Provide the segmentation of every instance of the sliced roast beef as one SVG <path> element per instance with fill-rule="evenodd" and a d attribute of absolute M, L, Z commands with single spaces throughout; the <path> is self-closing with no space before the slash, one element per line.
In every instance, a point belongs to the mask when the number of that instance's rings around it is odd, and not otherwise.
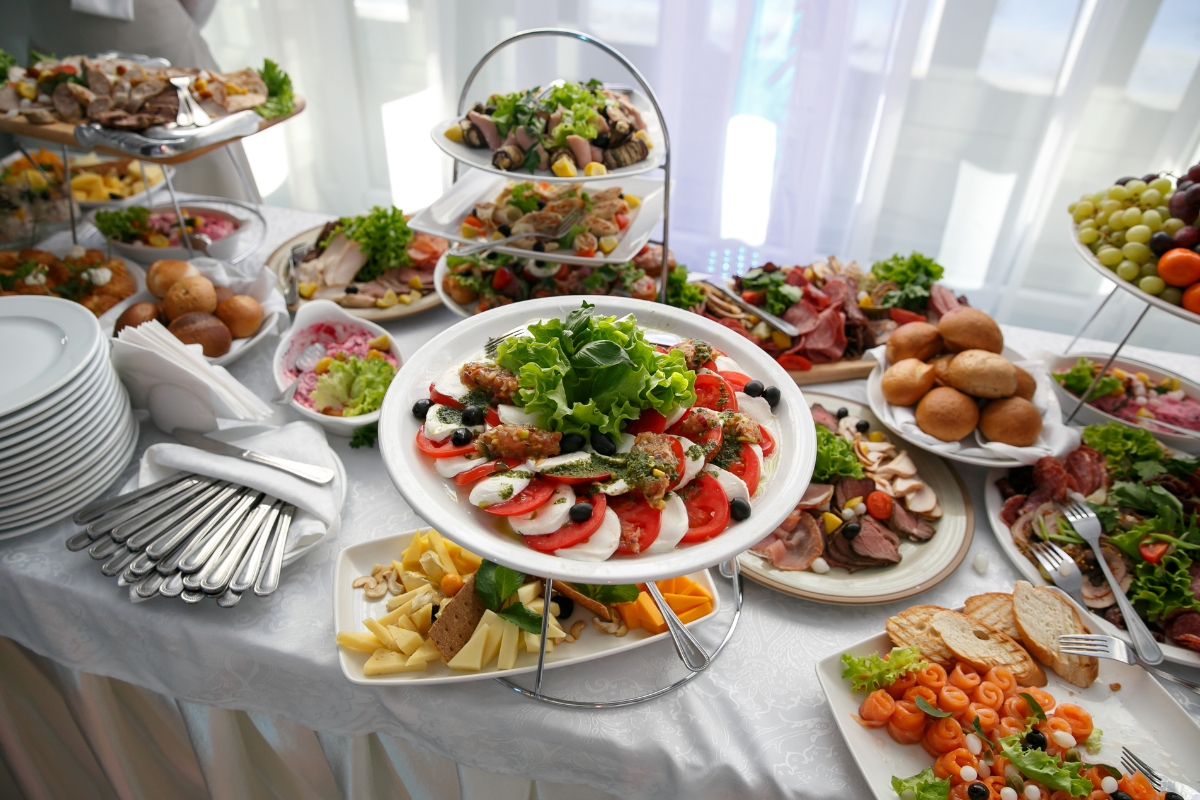
<path fill-rule="evenodd" d="M 860 525 L 860 533 L 849 542 L 854 552 L 863 557 L 877 560 L 887 564 L 899 563 L 901 559 L 898 549 L 899 543 L 899 537 L 874 518 L 868 515 L 857 518 Z"/>
<path fill-rule="evenodd" d="M 838 509 L 844 508 L 848 500 L 855 498 L 864 498 L 876 489 L 874 479 L 868 478 L 856 479 L 844 476 L 837 481 L 835 491 L 835 501 Z"/>
<path fill-rule="evenodd" d="M 1001 521 L 1006 525 L 1011 527 L 1020 514 L 1027 495 L 1023 494 L 1013 494 L 1005 501 L 1000 514 Z"/>
<path fill-rule="evenodd" d="M 791 305 L 785 312 L 782 318 L 787 322 L 795 326 L 800 336 L 810 333 L 818 324 L 818 311 L 806 300 L 802 299 Z"/>
<path fill-rule="evenodd" d="M 896 501 L 892 503 L 892 512 L 889 522 L 889 526 L 893 532 L 919 542 L 928 541 L 936 532 L 932 525 L 922 517 L 909 511 L 902 502 Z"/>
<path fill-rule="evenodd" d="M 810 409 L 815 423 L 824 427 L 832 433 L 836 433 L 838 428 L 837 417 L 826 409 L 820 403 L 814 403 Z"/>
<path fill-rule="evenodd" d="M 1200 652 L 1200 613 L 1193 611 L 1188 611 L 1174 617 L 1164 626 L 1167 637 L 1175 644 Z"/>
<path fill-rule="evenodd" d="M 930 289 L 930 295 L 929 306 L 940 316 L 945 316 L 954 310 L 960 307 L 960 303 L 950 289 L 940 284 L 934 284 Z"/>
<path fill-rule="evenodd" d="M 839 531 L 826 535 L 824 557 L 830 566 L 843 568 L 852 573 L 858 570 L 872 567 L 883 566 L 883 562 L 860 556 L 852 550 L 850 541 L 845 538 Z"/>
<path fill-rule="evenodd" d="M 1066 471 L 1075 481 L 1080 492 L 1086 496 L 1091 494 L 1101 488 L 1108 485 L 1108 474 L 1105 456 L 1087 445 L 1081 445 L 1078 449 L 1067 456 L 1065 467 Z"/>

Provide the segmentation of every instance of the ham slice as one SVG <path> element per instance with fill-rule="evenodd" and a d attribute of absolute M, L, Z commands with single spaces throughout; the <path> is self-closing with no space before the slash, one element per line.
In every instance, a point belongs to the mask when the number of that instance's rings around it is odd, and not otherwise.
<path fill-rule="evenodd" d="M 939 315 L 943 317 L 949 314 L 950 312 L 962 307 L 955 295 L 948 287 L 935 283 L 930 290 L 930 299 L 929 304 Z"/>
<path fill-rule="evenodd" d="M 347 240 L 347 246 L 341 249 L 336 260 L 332 260 L 322 271 L 324 282 L 326 286 L 337 286 L 351 283 L 368 258 L 354 242 Z M 328 258 L 334 247 L 334 243 L 330 244 L 322 258 Z"/>
<path fill-rule="evenodd" d="M 801 512 L 798 517 L 794 530 L 786 530 L 781 526 L 766 538 L 750 549 L 770 560 L 773 566 L 779 569 L 792 571 L 805 570 L 824 552 L 824 537 L 818 523 L 810 514 Z"/>
<path fill-rule="evenodd" d="M 571 151 L 573 156 L 577 162 L 577 166 L 581 169 L 593 160 L 592 155 L 592 146 L 589 141 L 577 135 L 570 135 L 566 137 L 566 142 Z"/>
<path fill-rule="evenodd" d="M 527 150 L 538 143 L 538 139 L 527 132 L 523 126 L 516 126 L 510 133 L 515 135 L 515 141 L 523 150 Z"/>
<path fill-rule="evenodd" d="M 475 111 L 471 111 L 466 115 L 470 121 L 475 124 L 482 134 L 490 150 L 495 151 L 501 146 L 501 140 L 495 122 L 490 116 L 481 114 Z"/>
<path fill-rule="evenodd" d="M 816 509 L 828 504 L 834 493 L 834 485 L 814 483 L 808 486 L 797 508 L 803 510 Z"/>
<path fill-rule="evenodd" d="M 817 327 L 819 321 L 817 309 L 805 299 L 802 299 L 788 308 L 783 315 L 783 320 L 797 327 L 797 335 L 802 336 L 809 333 Z"/>
<path fill-rule="evenodd" d="M 803 354 L 814 363 L 826 363 L 839 360 L 845 351 L 847 342 L 845 334 L 845 320 L 843 312 L 839 309 L 831 307 L 819 313 L 817 326 L 803 338 L 801 344 L 788 351 Z"/>
<path fill-rule="evenodd" d="M 867 320 L 857 302 L 857 287 L 854 279 L 841 275 L 836 275 L 828 278 L 822 290 L 829 296 L 834 307 L 840 307 L 846 315 L 848 321 L 855 324 L 868 325 Z"/>

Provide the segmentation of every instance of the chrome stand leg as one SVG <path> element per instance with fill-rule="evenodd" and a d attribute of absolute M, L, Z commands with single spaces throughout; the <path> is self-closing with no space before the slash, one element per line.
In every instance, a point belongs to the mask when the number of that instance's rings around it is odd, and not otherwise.
<path fill-rule="evenodd" d="M 255 185 L 251 183 L 235 153 L 231 148 L 232 142 L 224 147 L 225 150 L 228 154 L 237 172 L 244 189 L 250 202 L 262 205 L 263 201 Z"/>
<path fill-rule="evenodd" d="M 552 578 L 546 578 L 543 591 L 543 610 L 541 628 L 541 637 L 537 669 L 533 693 L 540 695 L 544 671 L 548 629 L 548 621 L 550 617 L 550 609 L 552 586 Z"/>
<path fill-rule="evenodd" d="M 72 240 L 73 244 L 78 244 L 76 217 L 71 183 L 71 179 L 68 150 L 66 145 L 62 143 L 61 147 L 64 170 L 64 182 L 63 191 L 68 204 L 71 226 Z"/>
<path fill-rule="evenodd" d="M 195 257 L 195 252 L 192 245 L 190 235 L 186 229 L 186 224 L 169 172 L 165 169 L 163 170 L 164 180 L 167 187 L 180 227 L 180 239 L 184 244 L 191 258 Z"/>
<path fill-rule="evenodd" d="M 46 182 L 48 188 L 54 185 L 54 180 L 48 175 L 44 169 L 29 153 L 26 149 L 19 141 L 14 141 L 17 147 L 27 161 L 29 161 Z M 31 222 L 31 235 L 32 243 L 37 243 L 37 238 L 38 214 L 37 215 L 36 206 L 32 206 L 33 210 Z M 74 209 L 72 204 L 71 206 L 72 226 L 74 234 Z M 69 188 L 67 194 L 68 200 L 70 200 Z M 65 181 L 69 187 L 69 180 Z"/>
<path fill-rule="evenodd" d="M 1103 366 L 1096 374 L 1086 390 L 1078 399 L 1071 413 L 1064 422 L 1069 424 L 1074 418 L 1101 378 L 1108 370 L 1150 308 L 1150 304 L 1146 304 L 1137 319 L 1127 332 Z"/>
<path fill-rule="evenodd" d="M 1112 289 L 1102 302 L 1087 319 L 1080 328 L 1064 352 L 1064 355 L 1069 354 L 1084 332 L 1101 312 L 1116 293 L 1118 288 L 1114 285 Z"/>

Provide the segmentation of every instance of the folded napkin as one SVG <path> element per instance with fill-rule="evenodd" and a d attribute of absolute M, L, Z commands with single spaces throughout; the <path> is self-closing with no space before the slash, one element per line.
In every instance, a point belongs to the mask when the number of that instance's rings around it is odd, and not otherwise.
<path fill-rule="evenodd" d="M 311 422 L 299 421 L 256 435 L 240 439 L 223 436 L 221 440 L 241 447 L 309 464 L 333 469 L 338 473 L 330 484 L 318 485 L 276 469 L 234 457 L 221 455 L 174 443 L 159 443 L 148 448 L 142 458 L 138 479 L 138 487 L 156 482 L 178 472 L 188 472 L 219 479 L 256 489 L 295 505 L 297 510 L 289 532 L 285 553 L 311 546 L 336 533 L 340 525 L 340 515 L 346 489 L 342 473 L 320 427 Z"/>
<path fill-rule="evenodd" d="M 275 329 L 280 331 L 286 328 L 288 324 L 286 301 L 277 288 L 277 280 L 273 272 L 261 266 L 254 269 L 251 274 L 241 272 L 238 267 L 215 258 L 197 256 L 188 260 L 204 276 L 217 285 L 227 287 L 236 293 L 253 297 L 262 307 L 265 320 L 276 313 Z"/>
<path fill-rule="evenodd" d="M 1060 404 L 1050 386 L 1044 365 L 1036 360 L 1012 360 L 1014 364 L 1024 369 L 1035 378 L 1037 386 L 1032 402 L 1041 415 L 1043 424 L 1038 440 L 1030 447 L 1016 447 L 986 440 L 978 430 L 958 442 L 944 442 L 922 431 L 915 421 L 915 408 L 891 405 L 884 400 L 880 380 L 874 374 L 868 381 L 868 394 L 872 408 L 887 426 L 899 430 L 907 437 L 934 452 L 978 458 L 995 458 L 1012 459 L 1030 466 L 1046 455 L 1062 457 L 1078 448 L 1081 441 L 1079 430 L 1063 424 Z M 889 367 L 886 355 L 886 346 L 879 346 L 867 352 L 881 364 L 881 372 Z"/>
<path fill-rule="evenodd" d="M 134 0 L 71 0 L 70 6 L 72 11 L 129 22 L 134 21 Z"/>

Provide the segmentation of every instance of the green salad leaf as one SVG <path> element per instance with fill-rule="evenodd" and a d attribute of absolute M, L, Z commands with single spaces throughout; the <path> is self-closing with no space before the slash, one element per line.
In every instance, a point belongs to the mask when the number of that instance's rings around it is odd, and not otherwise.
<path fill-rule="evenodd" d="M 864 657 L 857 657 L 845 652 L 840 658 L 844 668 L 842 677 L 851 679 L 853 691 L 871 692 L 892 685 L 898 679 L 908 673 L 926 668 L 929 664 L 922 657 L 918 647 L 894 647 L 885 660 L 874 652 Z"/>
<path fill-rule="evenodd" d="M 310 397 L 317 412 L 340 411 L 343 417 L 359 416 L 379 409 L 387 389 L 396 373 L 395 368 L 384 359 L 353 356 L 346 361 L 332 360 L 327 372 L 319 376 Z"/>
<path fill-rule="evenodd" d="M 492 118 L 496 124 L 498 132 L 503 139 L 514 127 L 524 127 L 531 136 L 538 136 L 544 128 L 546 121 L 536 116 L 539 109 L 537 98 L 539 86 L 530 90 L 492 96 L 488 102 L 496 108 Z"/>
<path fill-rule="evenodd" d="M 1066 791 L 1072 797 L 1086 797 L 1094 788 L 1093 784 L 1080 774 L 1084 766 L 1081 762 L 1063 762 L 1060 766 L 1058 759 L 1043 750 L 1033 748 L 1027 749 L 1023 746 L 1021 734 L 1016 734 L 1000 739 L 1001 754 L 1013 764 L 1024 777 L 1034 779 L 1053 790 Z"/>
<path fill-rule="evenodd" d="M 339 232 L 358 244 L 366 258 L 366 262 L 356 275 L 355 280 L 363 282 L 370 281 L 389 269 L 411 265 L 411 259 L 407 251 L 415 235 L 409 227 L 401 209 L 394 207 L 389 208 L 375 206 L 365 215 L 341 218 L 329 236 L 320 246 L 326 246 Z"/>
<path fill-rule="evenodd" d="M 913 800 L 948 800 L 950 788 L 950 778 L 937 779 L 931 766 L 916 775 L 903 779 L 893 776 L 891 780 L 892 787 L 898 796 L 903 798 L 906 792 L 912 792 Z"/>
<path fill-rule="evenodd" d="M 644 408 L 652 408 L 667 416 L 679 406 L 690 406 L 694 401 L 694 373 L 687 369 L 683 354 L 675 349 L 662 354 L 648 342 L 632 314 L 621 319 L 592 315 L 592 305 L 585 302 L 564 320 L 555 318 L 527 326 L 531 336 L 510 338 L 499 346 L 497 363 L 517 374 L 519 389 L 516 404 L 539 417 L 539 427 L 566 433 L 588 433 L 594 429 L 612 436 L 618 435 L 625 421 L 638 418 Z"/>
<path fill-rule="evenodd" d="M 352 449 L 357 449 L 365 447 L 374 448 L 378 438 L 378 422 L 368 424 L 359 428 L 355 428 L 350 440 L 349 445 Z"/>
<path fill-rule="evenodd" d="M 821 425 L 816 425 L 817 445 L 816 460 L 812 480 L 819 483 L 829 483 L 840 477 L 863 478 L 862 466 L 853 452 L 852 445 L 846 440 L 830 431 Z"/>
<path fill-rule="evenodd" d="M 4 50 L 0 48 L 0 80 L 7 80 L 7 75 L 9 68 L 17 65 L 16 58 Z"/>
<path fill-rule="evenodd" d="M 1087 357 L 1080 357 L 1071 369 L 1060 373 L 1052 373 L 1052 377 L 1061 385 L 1075 396 L 1081 396 L 1087 391 L 1099 368 L 1097 364 Z M 1086 399 L 1091 400 L 1124 392 L 1124 384 L 1122 380 L 1111 374 L 1102 376 Z"/>
<path fill-rule="evenodd" d="M 916 283 L 927 288 L 942 277 L 945 269 L 932 259 L 918 252 L 914 252 L 906 257 L 896 254 L 885 260 L 877 262 L 872 266 L 871 271 L 879 281 L 891 281 L 902 287 L 910 283 Z"/>
<path fill-rule="evenodd" d="M 269 119 L 286 115 L 292 112 L 295 106 L 295 98 L 291 79 L 287 72 L 281 69 L 277 63 L 269 59 L 264 59 L 264 64 L 262 68 L 257 70 L 268 90 L 268 99 L 261 105 L 254 109 L 262 118 Z"/>
<path fill-rule="evenodd" d="M 507 205 L 513 205 L 523 212 L 528 213 L 538 209 L 539 201 L 535 188 L 533 184 L 525 182 L 514 185 L 506 202 Z"/>
<path fill-rule="evenodd" d="M 1105 455 L 1110 474 L 1115 478 L 1126 478 L 1136 474 L 1134 465 L 1140 462 L 1163 462 L 1167 457 L 1165 451 L 1149 431 L 1114 421 L 1101 425 L 1093 425 L 1085 428 L 1082 437 L 1085 444 Z"/>
<path fill-rule="evenodd" d="M 677 264 L 670 272 L 667 278 L 667 294 L 668 304 L 675 307 L 689 310 L 697 306 L 706 299 L 703 291 L 693 284 L 688 282 L 688 271 L 685 265 Z"/>
<path fill-rule="evenodd" d="M 742 277 L 740 286 L 746 291 L 765 291 L 764 310 L 776 316 L 782 316 L 790 306 L 799 301 L 803 295 L 802 287 L 786 284 L 786 274 L 781 270 L 768 272 L 760 268 L 755 268 Z"/>
<path fill-rule="evenodd" d="M 125 243 L 131 242 L 150 232 L 148 225 L 149 209 L 141 206 L 132 206 L 124 209 L 103 210 L 97 211 L 94 218 L 94 224 L 97 228 L 106 238 Z"/>
<path fill-rule="evenodd" d="M 636 601 L 639 594 L 638 586 L 632 584 L 624 585 L 608 585 L 572 584 L 578 591 L 588 597 L 606 605 L 618 603 Z"/>
<path fill-rule="evenodd" d="M 1191 578 L 1189 572 L 1192 561 L 1183 551 L 1165 554 L 1157 565 L 1142 560 L 1135 569 L 1134 578 L 1127 596 L 1141 615 L 1153 623 L 1161 620 L 1176 609 L 1200 611 L 1200 603 L 1190 589 Z"/>
<path fill-rule="evenodd" d="M 1132 509 L 1148 516 L 1155 516 L 1159 518 L 1160 531 L 1173 532 L 1185 515 L 1181 501 L 1167 490 L 1157 484 L 1135 483 L 1116 481 L 1110 491 L 1109 502 L 1113 505 Z"/>

